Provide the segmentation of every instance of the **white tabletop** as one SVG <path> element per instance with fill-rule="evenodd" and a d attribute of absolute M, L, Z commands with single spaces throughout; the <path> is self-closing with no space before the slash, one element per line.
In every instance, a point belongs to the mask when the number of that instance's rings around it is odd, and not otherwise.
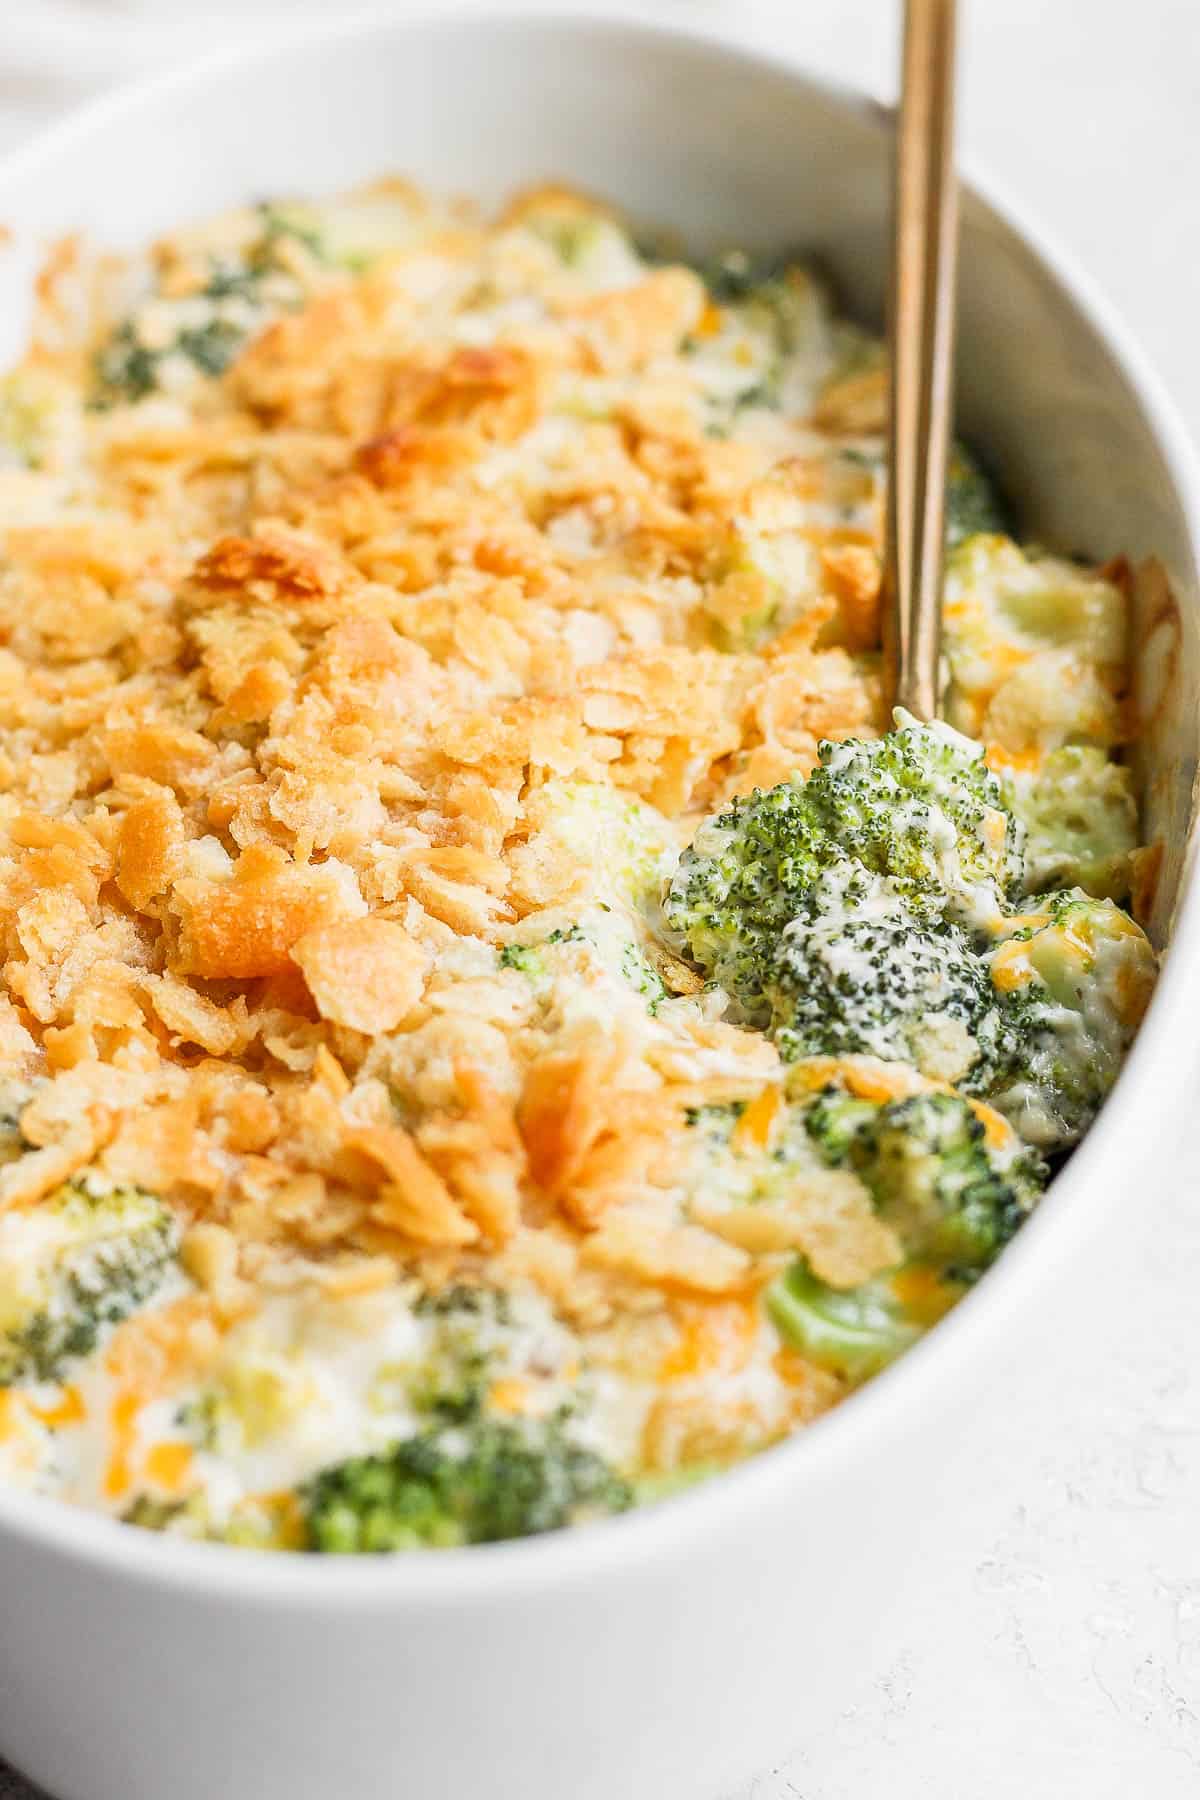
<path fill-rule="evenodd" d="M 1196 1800 L 1200 1776 L 1200 1128 L 1185 1126 L 1179 1146 L 1158 1146 L 1118 1239 L 1098 1241 L 1064 1298 L 1041 1392 L 1020 1394 L 963 1465 L 947 1473 L 952 1520 L 903 1620 L 863 1645 L 862 1676 L 839 1718 L 727 1800 L 1122 1800 Z M 1078 256 L 1117 304 L 1200 432 L 1200 223 L 1195 168 L 1200 140 L 1200 6 L 1180 0 L 965 0 L 963 134 L 968 155 Z M 0 147 L 97 85 L 244 30 L 254 6 L 163 0 L 8 0 L 0 73 Z M 887 93 L 895 58 L 894 0 L 674 0 L 679 14 L 737 9 L 746 35 L 769 39 L 788 29 L 814 68 Z M 29 1800 L 29 1790 L 0 1770 L 0 1800 Z"/>

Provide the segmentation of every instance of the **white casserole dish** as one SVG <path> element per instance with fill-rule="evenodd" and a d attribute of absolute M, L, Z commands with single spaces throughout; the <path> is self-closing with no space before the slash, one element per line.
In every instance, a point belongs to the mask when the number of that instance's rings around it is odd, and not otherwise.
<path fill-rule="evenodd" d="M 1144 682 L 1165 694 L 1149 749 L 1148 829 L 1168 845 L 1156 927 L 1174 940 L 1169 968 L 1111 1104 L 1030 1225 L 977 1292 L 902 1364 L 793 1442 L 685 1498 L 616 1522 L 542 1541 L 377 1561 L 275 1557 L 160 1539 L 46 1502 L 0 1493 L 0 1750 L 62 1800 L 381 1800 L 404 1792 L 425 1800 L 698 1800 L 719 1794 L 818 1724 L 838 1699 L 936 1514 L 939 1471 L 966 1411 L 986 1431 L 989 1387 L 1039 1346 L 1039 1330 L 1079 1241 L 1130 1184 L 1145 1140 L 1193 1062 L 1200 907 L 1187 857 L 1200 726 L 1200 596 L 1197 591 L 1200 496 L 1189 450 L 1171 409 L 1108 314 L 1035 236 L 975 195 L 966 206 L 961 331 L 961 428 L 1000 468 L 1030 532 L 1061 548 L 1162 558 L 1181 610 L 1150 633 Z M 119 244 L 264 191 L 333 191 L 387 170 L 490 197 L 538 177 L 576 181 L 703 242 L 811 245 L 824 256 L 857 309 L 878 315 L 886 239 L 888 122 L 877 110 L 699 33 L 547 16 L 546 12 L 333 26 L 145 86 L 88 109 L 0 170 L 0 218 L 19 229 L 7 262 L 5 349 L 20 342 L 26 241 L 76 227 Z"/>

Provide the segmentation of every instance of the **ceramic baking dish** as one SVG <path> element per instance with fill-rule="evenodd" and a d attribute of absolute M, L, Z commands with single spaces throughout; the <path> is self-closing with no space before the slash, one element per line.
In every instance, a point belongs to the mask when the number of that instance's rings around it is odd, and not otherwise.
<path fill-rule="evenodd" d="M 970 1443 L 1043 1345 L 1080 1239 L 1131 1189 L 1147 1142 L 1191 1067 L 1200 1011 L 1200 904 L 1188 871 L 1193 779 L 1200 739 L 1199 496 L 1190 452 L 1171 407 L 1106 309 L 1027 224 L 973 190 L 964 206 L 959 425 L 1001 471 L 1028 533 L 1066 550 L 1160 558 L 1171 588 L 1143 583 L 1141 696 L 1152 721 L 1145 752 L 1146 832 L 1167 847 L 1154 928 L 1172 946 L 1163 981 L 1111 1103 L 1028 1227 L 977 1291 L 902 1363 L 796 1439 L 688 1497 L 600 1526 L 538 1541 L 377 1561 L 274 1556 L 158 1538 L 44 1501 L 0 1494 L 0 1750 L 61 1800 L 463 1800 L 699 1800 L 721 1794 L 828 1718 L 924 1555 L 951 1449 Z M 0 218 L 16 231 L 2 261 L 3 348 L 19 347 L 34 242 L 73 227 L 121 244 L 263 192 L 334 191 L 386 171 L 495 199 L 517 184 L 555 176 L 615 198 L 643 220 L 674 224 L 695 244 L 805 245 L 823 257 L 855 310 L 878 320 L 885 262 L 889 117 L 877 107 L 697 30 L 537 14 L 434 15 L 422 21 L 335 23 L 102 100 L 0 169 Z"/>

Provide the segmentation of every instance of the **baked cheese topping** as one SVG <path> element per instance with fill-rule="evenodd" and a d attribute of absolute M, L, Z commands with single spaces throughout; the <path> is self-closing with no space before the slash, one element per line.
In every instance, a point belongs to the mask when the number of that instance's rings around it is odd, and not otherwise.
<path fill-rule="evenodd" d="M 1018 547 L 982 471 L 959 451 L 951 473 L 946 625 L 951 732 L 886 718 L 879 663 L 884 373 L 879 343 L 841 319 L 804 263 L 731 254 L 699 267 L 643 248 L 609 209 L 559 189 L 520 195 L 496 221 L 390 181 L 335 202 L 262 204 L 174 234 L 132 259 L 61 243 L 44 269 L 33 346 L 0 388 L 0 882 L 0 1479 L 147 1527 L 266 1548 L 372 1552 L 517 1537 L 615 1512 L 722 1469 L 805 1425 L 939 1318 L 1008 1240 L 1111 1086 L 1154 979 L 1150 947 L 1122 908 L 1137 875 L 1136 807 L 1119 751 L 1135 729 L 1126 692 L 1128 577 Z"/>

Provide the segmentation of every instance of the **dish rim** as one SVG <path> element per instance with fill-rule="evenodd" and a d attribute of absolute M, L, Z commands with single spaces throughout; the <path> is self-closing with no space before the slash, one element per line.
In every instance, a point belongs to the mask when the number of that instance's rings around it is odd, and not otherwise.
<path fill-rule="evenodd" d="M 966 1361 L 977 1360 L 1065 1258 L 1075 1235 L 1093 1226 L 1084 1191 L 1101 1166 L 1111 1196 L 1133 1152 L 1121 1149 L 1122 1115 L 1167 1118 L 1200 1044 L 1200 1023 L 1187 1016 L 1188 964 L 1200 965 L 1200 883 L 1194 865 L 1199 822 L 1195 795 L 1165 972 L 1109 1102 L 1034 1215 L 983 1282 L 897 1363 L 789 1438 L 689 1492 L 580 1529 L 497 1544 L 384 1557 L 316 1557 L 195 1542 L 137 1530 L 50 1496 L 0 1490 L 0 1531 L 93 1570 L 108 1570 L 140 1584 L 211 1598 L 258 1599 L 291 1610 L 336 1610 L 348 1602 L 371 1613 L 410 1601 L 463 1606 L 519 1591 L 550 1590 L 677 1556 L 790 1485 L 800 1506 L 804 1488 L 845 1475 L 861 1438 L 880 1446 L 903 1434 L 905 1417 L 930 1406 Z M 562 6 L 537 0 L 480 0 L 447 8 L 428 0 L 401 16 L 372 8 L 259 35 L 122 84 L 78 106 L 0 160 L 0 191 L 37 177 L 39 165 L 87 142 L 122 112 L 211 81 L 223 72 L 339 41 L 486 25 L 514 32 L 546 30 L 573 36 L 582 51 L 589 37 L 653 40 L 670 47 L 707 49 L 848 109 L 886 120 L 893 109 L 871 93 L 813 74 L 785 48 L 769 45 L 722 19 L 682 20 L 630 4 Z M 1038 220 L 968 158 L 959 160 L 963 184 L 1017 238 L 1076 309 L 1135 395 L 1174 486 L 1195 560 L 1200 564 L 1200 463 L 1174 402 L 1118 311 Z"/>

